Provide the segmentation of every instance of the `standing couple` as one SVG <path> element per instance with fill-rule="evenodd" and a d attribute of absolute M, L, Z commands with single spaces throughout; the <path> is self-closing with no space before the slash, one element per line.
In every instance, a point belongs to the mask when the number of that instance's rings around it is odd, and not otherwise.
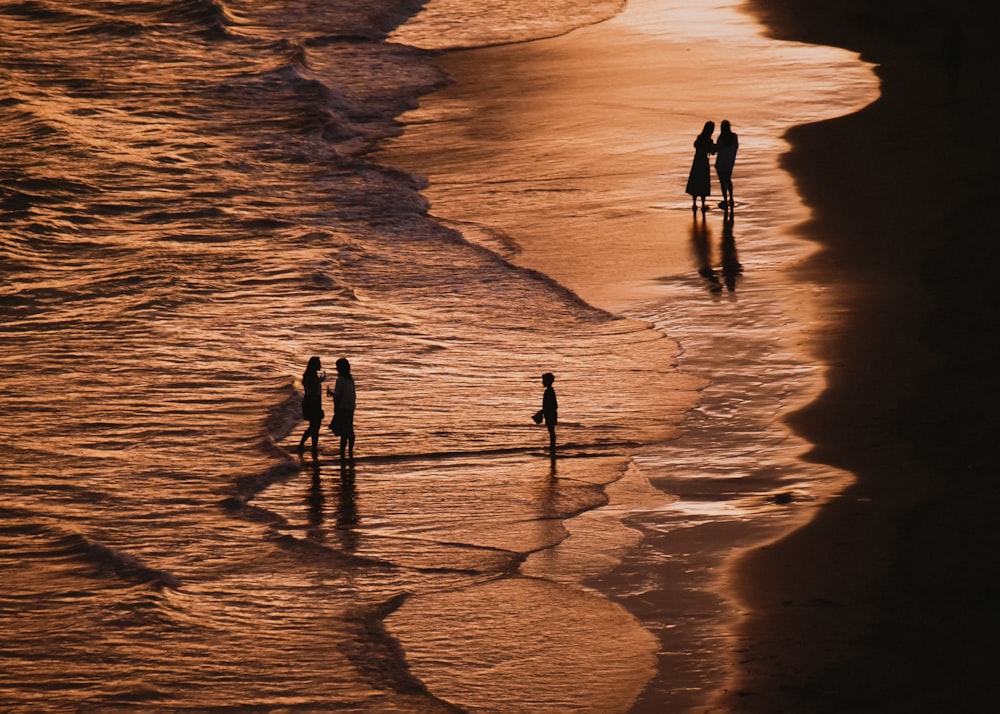
<path fill-rule="evenodd" d="M 721 129 L 717 142 L 712 137 L 715 127 L 714 121 L 706 122 L 703 129 L 694 142 L 695 154 L 686 187 L 686 193 L 692 196 L 692 210 L 697 211 L 697 199 L 700 198 L 702 212 L 707 211 L 706 198 L 710 193 L 710 177 L 709 154 L 716 154 L 715 166 L 723 197 L 718 207 L 725 209 L 734 207 L 732 174 L 738 148 L 738 137 L 731 129 L 730 122 L 726 120 L 721 122 Z"/>
<path fill-rule="evenodd" d="M 340 436 L 340 455 L 342 459 L 348 455 L 353 458 L 353 448 L 355 441 L 355 435 L 353 421 L 356 403 L 355 385 L 351 374 L 349 361 L 345 358 L 337 359 L 336 366 L 338 374 L 334 389 L 327 388 L 327 394 L 334 399 L 334 416 L 329 426 L 335 435 Z M 311 437 L 311 448 L 314 459 L 317 455 L 319 433 L 325 413 L 322 408 L 322 384 L 326 378 L 326 371 L 321 372 L 321 362 L 319 357 L 313 356 L 309 360 L 302 377 L 303 392 L 302 409 L 302 416 L 309 424 L 302 436 L 297 450 L 300 455 L 304 452 L 306 440 Z"/>

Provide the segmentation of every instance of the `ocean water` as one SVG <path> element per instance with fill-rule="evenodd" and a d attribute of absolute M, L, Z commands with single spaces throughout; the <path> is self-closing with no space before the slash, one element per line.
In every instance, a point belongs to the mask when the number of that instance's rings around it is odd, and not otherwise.
<path fill-rule="evenodd" d="M 0 443 L 4 501 L 0 508 L 0 705 L 6 711 L 485 711 L 627 711 L 664 671 L 663 621 L 640 610 L 608 578 L 652 541 L 629 518 L 696 519 L 685 490 L 714 476 L 685 468 L 699 449 L 690 426 L 690 416 L 733 408 L 711 401 L 717 378 L 690 368 L 697 314 L 683 309 L 714 294 L 688 272 L 627 303 L 590 298 L 585 283 L 524 260 L 530 243 L 508 226 L 441 209 L 432 168 L 372 153 L 404 129 L 396 118 L 457 77 L 432 50 L 574 36 L 568 30 L 627 15 L 617 3 L 592 3 L 586 11 L 557 3 L 501 3 L 484 15 L 472 3 L 402 2 L 56 2 L 33 0 L 0 8 L 3 158 L 0 162 L 0 301 Z M 332 434 L 322 434 L 318 459 L 298 457 L 300 372 L 311 355 L 351 359 L 358 389 L 356 460 L 341 464 Z M 559 459 L 549 459 L 544 431 L 532 424 L 544 371 L 556 372 L 561 414 Z M 715 498 L 708 521 L 777 482 L 766 480 Z M 761 471 L 750 425 L 726 436 Z M 782 391 L 782 376 L 762 375 L 743 362 L 750 379 Z M 744 236 L 767 230 L 767 214 L 747 221 Z M 813 369 L 775 356 L 786 374 Z M 668 471 L 685 484 L 659 483 Z M 651 202 L 663 216 L 676 207 Z"/>
<path fill-rule="evenodd" d="M 794 267 L 816 249 L 798 232 L 810 215 L 780 163 L 787 128 L 855 112 L 879 96 L 871 66 L 839 49 L 776 41 L 735 2 L 690 3 L 684 0 L 631 0 L 619 15 L 564 35 L 522 45 L 489 47 L 446 54 L 437 61 L 455 80 L 403 116 L 406 132 L 383 143 L 378 159 L 425 176 L 431 213 L 475 242 L 525 267 L 547 274 L 592 305 L 646 325 L 680 347 L 675 371 L 704 381 L 697 405 L 685 414 L 677 439 L 644 442 L 629 449 L 629 477 L 607 487 L 612 503 L 567 522 L 573 537 L 533 557 L 521 570 L 557 580 L 586 560 L 596 533 L 607 533 L 616 515 L 633 533 L 633 545 L 603 571 L 583 573 L 580 581 L 627 608 L 657 640 L 656 673 L 629 709 L 634 712 L 705 711 L 710 694 L 726 686 L 729 663 L 741 650 L 733 626 L 745 614 L 727 570 L 743 549 L 762 545 L 804 522 L 849 482 L 852 476 L 809 459 L 809 445 L 785 427 L 784 416 L 819 396 L 825 366 L 811 355 L 812 336 L 829 329 L 824 298 L 834 287 L 800 280 Z M 696 135 L 706 120 L 730 119 L 740 138 L 733 212 L 719 210 L 716 180 L 708 212 L 691 211 L 691 199 L 683 193 Z M 436 47 L 450 32 L 407 23 L 393 35 L 420 47 Z M 438 675 L 437 659 L 412 656 L 413 669 L 427 682 Z M 607 354 L 605 370 L 628 375 L 631 369 L 617 354 Z M 649 381 L 651 395 L 667 377 Z"/>

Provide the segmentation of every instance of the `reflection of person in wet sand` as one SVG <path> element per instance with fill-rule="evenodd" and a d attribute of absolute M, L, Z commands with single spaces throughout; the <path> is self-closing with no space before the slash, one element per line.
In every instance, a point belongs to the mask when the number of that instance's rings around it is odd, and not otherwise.
<path fill-rule="evenodd" d="M 721 292 L 721 286 L 716 272 L 712 265 L 711 246 L 707 224 L 704 214 L 699 218 L 696 213 L 693 219 L 691 231 L 691 245 L 698 267 L 698 274 L 706 280 L 712 292 Z"/>
<path fill-rule="evenodd" d="M 322 527 L 324 520 L 323 510 L 325 501 L 320 478 L 320 463 L 315 461 L 313 467 L 310 489 L 307 497 L 308 511 L 309 537 L 314 540 L 323 540 L 323 534 Z"/>
<path fill-rule="evenodd" d="M 334 528 L 321 531 L 322 539 L 331 547 L 341 551 L 346 554 L 356 553 L 360 543 L 360 534 L 357 528 L 359 521 L 357 506 L 357 493 L 355 485 L 355 469 L 353 460 L 345 460 L 340 462 L 340 472 L 339 485 L 334 485 L 333 490 L 336 499 L 331 519 L 326 520 L 328 524 L 332 522 Z"/>
<path fill-rule="evenodd" d="M 345 463 L 341 465 L 339 501 L 339 507 L 336 519 L 336 527 L 341 530 L 349 530 L 358 525 L 358 516 L 356 502 L 355 472 L 353 463 Z"/>
<path fill-rule="evenodd" d="M 726 287 L 730 292 L 734 292 L 737 278 L 742 275 L 742 266 L 739 262 L 734 235 L 734 214 L 732 209 L 725 214 L 723 224 L 723 233 L 721 247 L 722 271 Z"/>
<path fill-rule="evenodd" d="M 302 401 L 302 417 L 310 423 L 301 438 L 297 451 L 301 455 L 304 451 L 306 439 L 311 437 L 311 448 L 313 456 L 317 456 L 318 446 L 318 437 L 324 414 L 322 407 L 322 383 L 326 377 L 326 372 L 320 374 L 321 362 L 319 357 L 313 356 L 308 362 L 302 377 L 302 382 L 304 394 Z"/>
<path fill-rule="evenodd" d="M 692 196 L 692 210 L 697 211 L 697 199 L 701 198 L 701 208 L 703 212 L 707 210 L 706 198 L 710 193 L 710 176 L 709 155 L 716 153 L 716 145 L 712 138 L 715 126 L 713 122 L 707 121 L 704 126 L 702 131 L 694 141 L 695 154 L 690 171 L 686 187 L 686 193 Z"/>
<path fill-rule="evenodd" d="M 337 546 L 346 552 L 357 551 L 359 535 L 356 529 L 359 519 L 356 503 L 355 471 L 353 461 L 343 460 L 340 466 L 340 479 L 339 488 L 335 487 L 336 501 L 333 514 L 334 531 L 327 530 L 324 525 L 327 521 L 325 510 L 327 500 L 322 487 L 320 461 L 314 462 L 310 487 L 305 499 L 308 508 L 307 519 L 308 526 L 307 537 L 314 542 L 325 542 L 333 535 Z"/>
<path fill-rule="evenodd" d="M 339 358 L 336 363 L 338 375 L 334 389 L 327 388 L 327 394 L 334 399 L 334 416 L 329 426 L 335 435 L 340 436 L 340 456 L 342 460 L 348 455 L 353 458 L 353 449 L 355 441 L 354 423 L 353 423 L 356 404 L 356 396 L 354 380 L 351 374 L 349 361 L 345 358 Z"/>
<path fill-rule="evenodd" d="M 724 209 L 734 206 L 732 175 L 739 146 L 738 137 L 732 130 L 729 120 L 723 120 L 721 124 L 720 133 L 716 145 L 717 150 L 715 164 L 717 176 L 719 181 L 723 199 L 718 206 Z"/>

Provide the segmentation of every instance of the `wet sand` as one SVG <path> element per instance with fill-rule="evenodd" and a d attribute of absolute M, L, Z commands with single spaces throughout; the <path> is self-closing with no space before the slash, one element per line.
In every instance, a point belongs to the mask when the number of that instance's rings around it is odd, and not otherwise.
<path fill-rule="evenodd" d="M 669 504 L 628 498 L 629 508 L 616 507 L 623 482 L 608 487 L 612 505 L 603 515 L 623 517 L 643 540 L 616 565 L 587 579 L 587 585 L 627 608 L 657 639 L 657 672 L 632 708 L 635 712 L 690 711 L 725 684 L 735 610 L 720 586 L 720 573 L 734 550 L 777 537 L 802 523 L 851 476 L 845 472 L 800 462 L 808 444 L 790 435 L 775 415 L 814 399 L 822 384 L 819 366 L 800 348 L 799 326 L 828 323 L 816 314 L 814 283 L 794 278 L 787 270 L 814 249 L 789 231 L 808 216 L 778 158 L 788 147 L 780 138 L 790 126 L 855 111 L 878 96 L 870 69 L 849 52 L 763 40 L 759 24 L 726 4 L 694 10 L 680 2 L 635 1 L 616 19 L 551 40 L 447 54 L 438 61 L 456 83 L 422 100 L 420 109 L 404 118 L 408 130 L 379 153 L 380 161 L 426 175 L 432 213 L 515 262 L 550 276 L 591 305 L 639 320 L 684 346 L 675 366 L 649 375 L 651 389 L 662 390 L 681 373 L 712 382 L 680 427 L 683 437 L 632 451 L 630 470 L 669 496 Z M 748 278 L 731 291 L 712 292 L 694 250 L 699 226 L 705 226 L 706 260 L 714 266 L 716 239 L 727 231 L 723 213 L 715 208 L 692 219 L 690 199 L 681 192 L 690 163 L 691 141 L 706 117 L 735 117 L 742 137 L 735 228 Z M 556 555 L 562 566 L 585 555 L 589 515 L 566 522 L 573 535 Z M 776 490 L 796 492 L 792 508 L 772 500 Z M 581 383 L 560 394 L 587 393 L 592 378 L 581 374 Z"/>
<path fill-rule="evenodd" d="M 677 0 L 633 0 L 622 13 L 605 23 L 584 27 L 564 36 L 534 42 L 447 53 L 436 61 L 455 83 L 422 99 L 420 109 L 401 117 L 409 126 L 403 136 L 385 143 L 376 156 L 385 163 L 426 176 L 431 213 L 513 262 L 549 276 L 593 306 L 620 315 L 644 300 L 663 300 L 665 284 L 691 274 L 691 198 L 683 192 L 696 136 L 707 118 L 733 117 L 742 138 L 737 199 L 738 240 L 756 246 L 808 215 L 796 198 L 790 177 L 775 165 L 785 145 L 780 136 L 796 123 L 849 113 L 878 96 L 869 69 L 847 52 L 766 41 L 757 22 L 732 8 L 732 0 L 694 9 Z M 708 227 L 717 235 L 722 226 L 715 178 Z M 811 248 L 799 240 L 786 249 L 806 255 Z M 734 61 L 734 57 L 755 57 L 755 63 Z M 401 32 L 402 41 L 419 40 Z"/>
<path fill-rule="evenodd" d="M 995 512 L 1000 485 L 995 478 L 997 321 L 989 274 L 997 256 L 998 219 L 990 205 L 995 199 L 997 142 L 989 127 L 997 127 L 997 62 L 988 49 L 996 43 L 997 9 L 985 2 L 970 3 L 965 28 L 965 59 L 956 101 L 949 101 L 941 58 L 950 7 L 944 2 L 866 3 L 867 11 L 850 13 L 835 4 L 809 0 L 756 0 L 751 5 L 780 38 L 824 43 L 861 51 L 863 58 L 879 64 L 884 94 L 874 105 L 848 117 L 794 129 L 788 137 L 793 148 L 783 161 L 815 215 L 800 231 L 823 248 L 800 268 L 802 278 L 825 285 L 827 324 L 810 336 L 815 355 L 830 365 L 823 397 L 792 416 L 792 428 L 816 445 L 809 457 L 853 471 L 858 482 L 821 511 L 812 523 L 776 543 L 754 548 L 732 563 L 731 585 L 747 616 L 738 627 L 733 681 L 713 710 L 732 712 L 976 712 L 997 710 L 992 681 L 1000 575 L 996 555 L 1000 539 Z"/>
<path fill-rule="evenodd" d="M 982 194 L 993 160 L 979 141 L 970 147 L 969 134 L 996 111 L 980 84 L 963 82 L 959 102 L 949 102 L 938 60 L 943 22 L 918 8 L 903 15 L 915 24 L 893 30 L 891 14 L 850 15 L 817 0 L 759 0 L 752 6 L 780 38 L 863 50 L 863 59 L 882 64 L 883 96 L 874 106 L 842 118 L 796 127 L 786 137 L 793 148 L 782 160 L 813 216 L 795 232 L 822 249 L 795 267 L 790 278 L 809 290 L 809 309 L 817 310 L 801 340 L 817 364 L 825 365 L 826 392 L 787 421 L 814 446 L 808 458 L 854 474 L 858 483 L 817 511 L 805 502 L 795 526 L 812 517 L 810 524 L 774 541 L 794 524 L 763 509 L 746 522 L 667 532 L 661 511 L 629 520 L 646 535 L 645 546 L 595 586 L 628 606 L 661 640 L 659 672 L 632 710 L 646 712 L 694 710 L 779 712 L 926 711 L 975 710 L 991 659 L 973 646 L 968 632 L 993 626 L 991 573 L 983 569 L 997 537 L 988 515 L 994 502 L 984 437 L 992 424 L 989 367 L 994 361 L 975 337 L 994 331 L 987 277 L 993 245 L 979 245 L 978 236 L 997 234 Z M 560 275 L 563 265 L 528 247 L 517 259 L 558 278 L 592 303 L 614 310 L 656 285 L 633 264 L 611 275 L 599 259 Z M 471 146 L 476 155 L 431 149 L 414 164 L 433 167 L 430 196 L 437 216 L 456 217 L 446 196 L 475 212 L 457 218 L 478 221 L 515 212 L 509 204 L 468 200 L 463 182 L 441 182 L 436 175 L 453 171 L 447 162 L 485 168 L 486 175 L 511 176 L 487 165 L 485 143 L 498 138 L 498 124 L 486 123 Z M 485 74 L 484 86 L 467 89 L 470 96 L 494 98 L 506 75 L 481 70 L 483 59 L 505 50 L 477 52 L 473 68 L 448 98 Z M 682 206 L 641 200 L 652 206 L 664 234 L 687 230 Z M 622 251 L 658 265 L 660 273 L 689 270 L 689 256 L 636 251 Z M 782 194 L 765 190 L 738 211 L 741 225 L 759 229 L 753 212 Z M 632 220 L 616 233 L 648 248 L 651 232 Z M 710 563 L 751 542 L 748 550 L 729 555 L 722 594 Z M 687 494 L 680 478 L 667 491 L 683 500 L 710 502 L 710 491 Z M 517 54 L 522 68 L 547 66 L 530 44 Z M 969 48 L 969 65 L 984 45 L 973 34 Z M 505 236 L 482 239 L 503 254 Z M 729 683 L 710 706 L 704 693 L 718 691 L 728 675 Z M 464 59 L 453 55 L 447 68 L 455 73 Z M 531 121 L 512 121 L 508 110 L 505 126 L 531 126 Z M 729 484 L 719 481 L 717 498 L 724 501 Z M 543 209 L 550 216 L 553 194 L 545 194 Z M 527 224 L 523 209 L 511 225 Z M 601 226 L 619 216 L 599 215 Z"/>

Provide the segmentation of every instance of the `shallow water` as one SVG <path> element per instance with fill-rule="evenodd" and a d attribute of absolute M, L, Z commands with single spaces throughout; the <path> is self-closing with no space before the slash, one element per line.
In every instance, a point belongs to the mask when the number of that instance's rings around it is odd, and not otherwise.
<path fill-rule="evenodd" d="M 424 183 L 367 151 L 398 130 L 391 118 L 446 78 L 424 52 L 381 39 L 412 11 L 402 4 L 194 2 L 23 3 L 0 10 L 5 154 L 0 167 L 4 323 L 0 399 L 5 499 L 0 537 L 2 657 L 0 700 L 8 711 L 251 708 L 255 710 L 438 711 L 452 708 L 552 711 L 625 710 L 657 671 L 658 631 L 620 595 L 610 600 L 586 585 L 635 553 L 640 532 L 621 523 L 632 514 L 683 513 L 674 492 L 647 483 L 686 458 L 663 445 L 680 434 L 683 417 L 713 376 L 675 366 L 692 355 L 684 330 L 684 305 L 718 307 L 679 256 L 634 298 L 627 269 L 607 302 L 591 298 L 583 282 L 548 271 L 515 226 L 442 210 L 447 181 Z M 293 456 L 300 430 L 298 376 L 312 354 L 351 358 L 359 387 L 357 461 L 341 467 L 332 435 L 323 434 L 319 460 Z M 512 2 L 484 28 L 477 15 L 444 10 L 452 30 L 471 44 L 554 35 L 614 13 L 604 4 L 570 22 L 550 4 L 532 15 Z M 542 371 L 558 374 L 561 456 L 554 465 L 544 452 L 545 435 L 528 419 L 540 402 Z M 615 222 L 602 188 L 609 175 L 577 169 L 571 173 L 600 201 L 586 202 L 590 221 Z M 527 227 L 554 223 L 562 205 L 538 199 L 520 213 Z M 612 201 L 645 206 L 641 161 Z M 484 226 L 456 232 L 425 219 L 426 195 L 435 214 Z M 740 213 L 740 242 L 766 231 L 767 217 Z M 480 135 L 462 154 L 493 176 L 504 169 L 471 152 L 493 146 Z M 780 266 L 787 250 L 745 256 L 745 266 Z M 649 204 L 656 219 L 674 212 L 672 198 Z M 518 144 L 552 144 L 563 129 Z M 733 304 L 751 294 L 748 270 Z M 758 337 L 768 330 L 751 320 L 747 330 Z M 780 385 L 783 372 L 754 380 Z"/>
<path fill-rule="evenodd" d="M 804 459 L 809 447 L 785 428 L 781 417 L 814 398 L 823 388 L 823 367 L 808 356 L 809 333 L 824 324 L 814 302 L 824 287 L 796 281 L 793 267 L 812 250 L 794 231 L 809 216 L 779 163 L 786 128 L 858 110 L 878 95 L 871 68 L 846 51 L 767 40 L 760 26 L 729 2 L 694 8 L 676 0 L 636 0 L 612 20 L 561 37 L 523 45 L 451 53 L 437 61 L 456 82 L 422 100 L 420 108 L 403 116 L 409 128 L 378 154 L 380 160 L 426 175 L 432 214 L 462 230 L 469 239 L 554 278 L 590 304 L 641 321 L 680 345 L 678 370 L 706 381 L 698 406 L 686 415 L 679 439 L 629 449 L 632 479 L 652 484 L 641 495 L 573 519 L 583 542 L 616 515 L 637 532 L 619 564 L 581 579 L 633 612 L 657 639 L 657 672 L 634 706 L 634 711 L 688 711 L 725 683 L 730 626 L 739 615 L 739 604 L 728 595 L 725 566 L 740 549 L 775 538 L 809 518 L 814 508 L 847 485 L 851 476 Z M 693 213 L 683 190 L 695 136 L 706 119 L 731 119 L 741 144 L 735 177 L 736 205 L 731 215 L 717 209 Z M 537 559 L 565 566 L 582 548 L 572 551 L 574 536 Z M 628 369 L 608 354 L 605 370 Z M 437 668 L 417 663 L 414 670 L 426 678 Z"/>

